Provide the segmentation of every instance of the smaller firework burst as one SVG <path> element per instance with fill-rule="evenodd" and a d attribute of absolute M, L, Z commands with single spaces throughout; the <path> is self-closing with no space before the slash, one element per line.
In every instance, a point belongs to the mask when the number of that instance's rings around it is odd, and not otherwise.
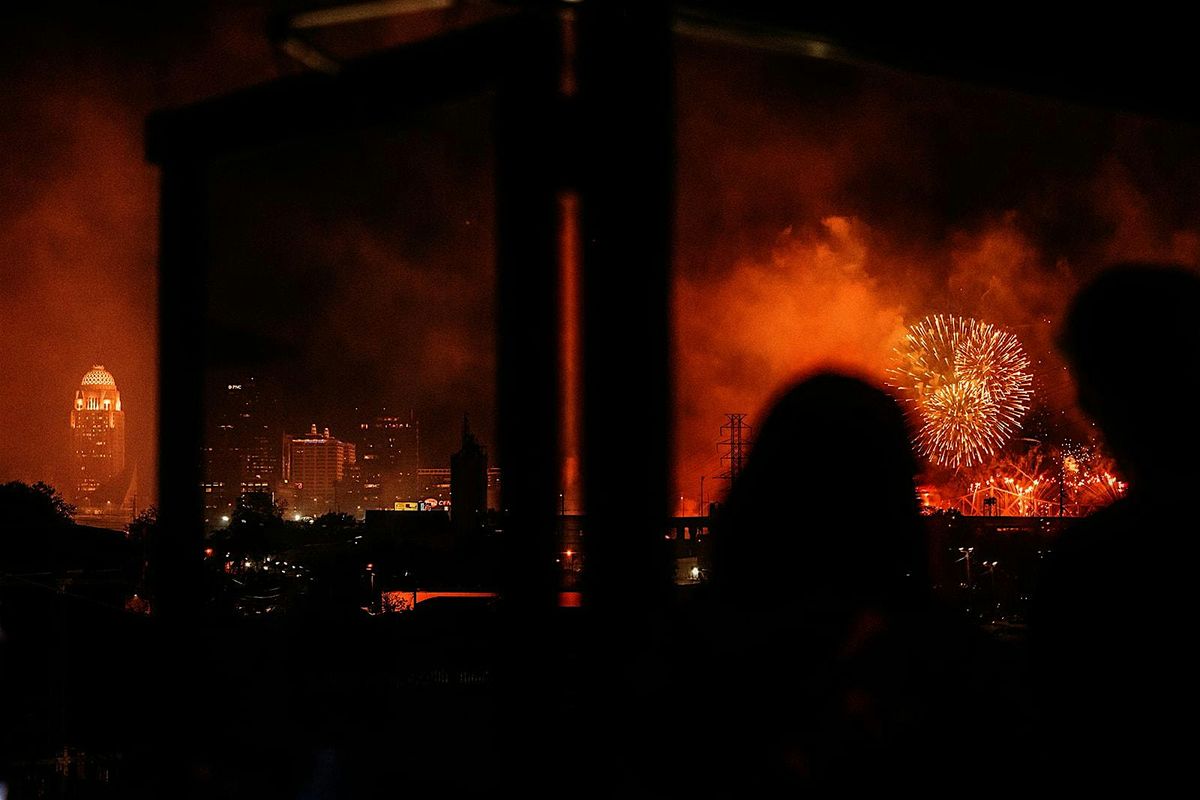
<path fill-rule="evenodd" d="M 959 510 L 966 515 L 1032 516 L 1058 516 L 1061 508 L 1061 489 L 1056 474 L 1054 461 L 1041 446 L 1034 446 L 1021 453 L 1011 454 L 996 458 L 966 472 L 967 482 L 958 504 Z"/>
<path fill-rule="evenodd" d="M 963 471 L 959 498 L 954 507 L 968 515 L 1035 516 L 1084 516 L 1114 501 L 1124 494 L 1126 485 L 1115 472 L 1112 460 L 1095 448 L 1067 444 L 1061 448 L 1037 445 L 989 459 L 986 463 Z"/>
<path fill-rule="evenodd" d="M 986 454 L 987 445 L 998 422 L 995 406 L 982 385 L 976 381 L 962 380 L 956 383 L 947 384 L 926 396 L 922 404 L 923 424 L 918 434 L 918 439 L 929 454 L 942 455 L 950 458 L 959 457 L 966 463 L 978 463 Z"/>
<path fill-rule="evenodd" d="M 1085 514 L 1105 506 L 1124 496 L 1128 488 L 1127 484 L 1119 475 L 1115 461 L 1095 446 L 1068 444 L 1063 447 L 1062 460 L 1062 474 L 1065 487 L 1076 514 Z"/>

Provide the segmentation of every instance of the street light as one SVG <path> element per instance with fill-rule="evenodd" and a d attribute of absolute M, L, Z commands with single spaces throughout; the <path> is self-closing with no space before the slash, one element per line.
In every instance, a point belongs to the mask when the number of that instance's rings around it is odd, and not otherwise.
<path fill-rule="evenodd" d="M 965 562 L 966 570 L 966 585 L 969 589 L 972 585 L 971 570 L 971 554 L 975 548 L 971 547 L 959 547 L 958 551 L 963 554 L 963 558 L 960 560 Z"/>
<path fill-rule="evenodd" d="M 992 560 L 994 561 L 986 561 L 982 562 L 982 565 L 987 568 L 990 576 L 993 598 L 994 602 L 996 598 L 996 588 L 995 569 L 998 565 L 998 561 Z"/>
<path fill-rule="evenodd" d="M 369 582 L 370 602 L 373 609 L 376 608 L 378 598 L 375 595 L 375 578 L 374 563 L 366 563 L 366 570 L 369 576 Z"/>

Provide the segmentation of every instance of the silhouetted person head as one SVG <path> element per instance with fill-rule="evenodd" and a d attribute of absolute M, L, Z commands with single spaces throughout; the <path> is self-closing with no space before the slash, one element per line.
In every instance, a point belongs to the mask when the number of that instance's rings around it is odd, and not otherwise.
<path fill-rule="evenodd" d="M 1175 266 L 1131 264 L 1117 266 L 1101 274 L 1077 295 L 1069 310 L 1061 342 L 1078 385 L 1080 405 L 1095 419 L 1122 467 L 1132 476 L 1135 485 L 1155 482 L 1164 476 L 1196 472 L 1196 449 L 1200 444 L 1200 415 L 1196 412 L 1200 389 L 1200 275 Z"/>
<path fill-rule="evenodd" d="M 782 395 L 757 430 L 745 468 L 732 487 L 714 528 L 713 578 L 718 590 L 737 602 L 773 604 L 828 602 L 869 597 L 889 598 L 909 586 L 922 585 L 926 564 L 913 477 L 916 470 L 903 413 L 889 395 L 859 380 L 834 374 L 820 374 L 796 384 Z"/>

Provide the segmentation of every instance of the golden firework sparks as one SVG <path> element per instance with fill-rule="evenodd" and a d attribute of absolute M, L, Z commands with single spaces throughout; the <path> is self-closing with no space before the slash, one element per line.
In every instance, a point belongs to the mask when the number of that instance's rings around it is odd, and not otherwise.
<path fill-rule="evenodd" d="M 897 353 L 897 362 L 889 372 L 893 384 L 918 415 L 920 424 L 915 444 L 922 453 L 936 463 L 957 468 L 978 464 L 1001 448 L 1019 429 L 1030 402 L 1032 377 L 1029 371 L 1030 361 L 1015 336 L 989 323 L 953 315 L 932 315 L 911 326 Z"/>

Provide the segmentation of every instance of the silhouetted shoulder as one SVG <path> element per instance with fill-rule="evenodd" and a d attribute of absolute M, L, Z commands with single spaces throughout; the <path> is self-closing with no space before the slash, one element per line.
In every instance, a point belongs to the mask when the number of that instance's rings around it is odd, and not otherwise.
<path fill-rule="evenodd" d="M 1083 521 L 1064 534 L 1048 564 L 1035 602 L 1032 632 L 1036 682 L 1043 714 L 1044 750 L 1053 756 L 1049 767 L 1060 781 L 1086 781 L 1101 785 L 1110 780 L 1140 784 L 1151 775 L 1171 775 L 1173 754 L 1180 748 L 1176 720 L 1195 711 L 1195 671 L 1198 663 L 1190 637 L 1198 609 L 1193 574 L 1196 562 L 1195 525 L 1188 516 L 1155 503 L 1127 499 Z"/>

